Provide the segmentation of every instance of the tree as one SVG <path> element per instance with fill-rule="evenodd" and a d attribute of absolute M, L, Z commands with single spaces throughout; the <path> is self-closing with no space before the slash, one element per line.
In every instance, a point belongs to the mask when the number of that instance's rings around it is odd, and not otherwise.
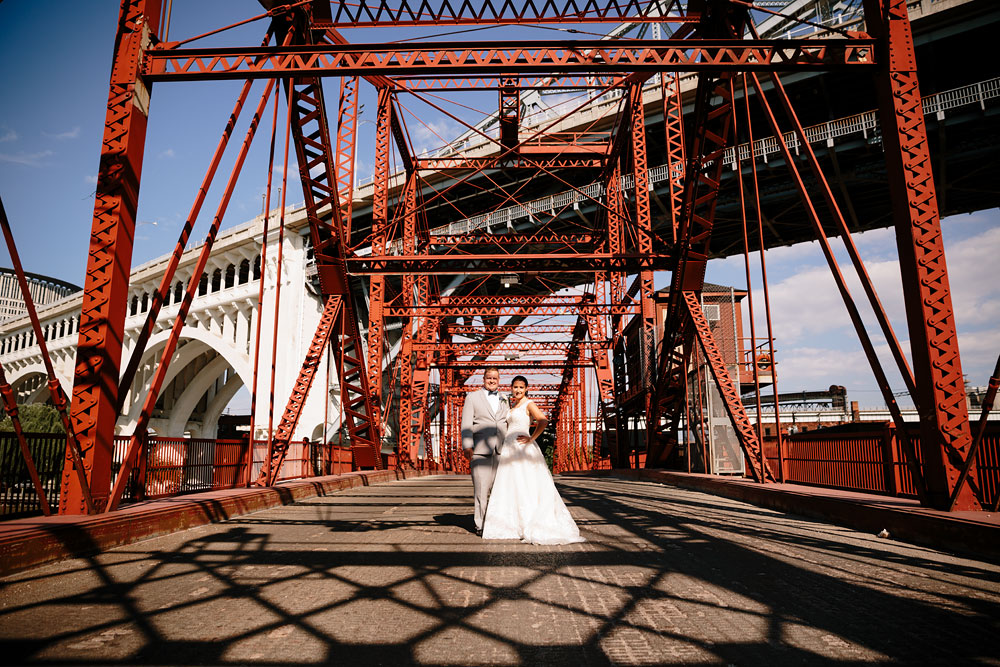
<path fill-rule="evenodd" d="M 26 405 L 18 405 L 18 414 L 22 429 L 25 433 L 66 433 L 58 411 L 54 406 L 47 404 L 28 404 Z M 0 424 L 0 432 L 10 432 L 14 430 L 11 418 L 7 416 Z"/>

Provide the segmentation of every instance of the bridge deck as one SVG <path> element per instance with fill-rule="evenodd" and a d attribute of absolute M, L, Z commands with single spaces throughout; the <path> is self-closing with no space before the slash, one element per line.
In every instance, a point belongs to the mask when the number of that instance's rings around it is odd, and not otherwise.
<path fill-rule="evenodd" d="M 513 664 L 806 663 L 824 660 L 967 664 L 994 660 L 1000 653 L 1000 565 L 911 545 L 694 490 L 636 480 L 592 476 L 560 478 L 561 489 L 589 542 L 560 548 L 482 541 L 470 532 L 471 486 L 467 478 L 441 475 L 357 487 L 150 539 L 95 555 L 42 566 L 0 579 L 0 638 L 7 663 L 198 664 L 380 663 L 385 664 Z"/>

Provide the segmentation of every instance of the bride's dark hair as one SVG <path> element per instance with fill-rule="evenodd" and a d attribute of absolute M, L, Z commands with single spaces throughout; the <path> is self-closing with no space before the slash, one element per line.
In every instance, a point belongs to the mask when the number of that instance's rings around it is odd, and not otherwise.
<path fill-rule="evenodd" d="M 511 382 L 511 387 L 515 382 L 521 381 L 525 386 L 525 392 L 524 396 L 527 397 L 528 393 L 527 391 L 528 383 L 527 378 L 522 375 L 518 375 L 513 378 Z"/>

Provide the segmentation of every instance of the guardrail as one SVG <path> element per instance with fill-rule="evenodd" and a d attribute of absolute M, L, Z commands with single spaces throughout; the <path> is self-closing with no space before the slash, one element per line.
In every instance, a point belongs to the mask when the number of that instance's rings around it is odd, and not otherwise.
<path fill-rule="evenodd" d="M 783 478 L 785 482 L 905 497 L 917 497 L 916 488 L 904 458 L 901 443 L 894 425 L 887 423 L 880 425 L 863 425 L 855 430 L 821 430 L 783 436 Z M 1000 492 L 1000 424 L 990 423 L 977 455 L 977 477 L 975 482 L 982 491 L 982 499 L 991 506 Z M 778 471 L 778 451 L 775 437 L 765 437 L 763 443 L 764 453 L 776 475 Z M 908 426 L 908 435 L 916 450 L 918 462 L 922 468 L 919 425 Z"/>
<path fill-rule="evenodd" d="M 210 439 L 149 437 L 145 459 L 132 470 L 122 502 L 169 497 L 189 493 L 235 488 L 247 485 L 246 471 L 249 443 L 247 439 Z M 0 433 L 0 517 L 7 519 L 41 514 L 41 506 L 30 478 L 14 433 Z M 352 471 L 352 455 L 350 449 L 333 443 L 315 443 L 307 441 L 292 441 L 276 481 L 343 474 Z M 66 438 L 63 434 L 24 434 L 53 512 L 58 506 L 61 478 L 66 456 Z M 250 481 L 257 479 L 267 453 L 267 441 L 255 440 L 253 445 Z M 130 437 L 117 435 L 114 439 L 112 485 L 119 471 Z M 430 458 L 417 460 L 416 467 L 422 470 L 442 470 L 442 463 Z M 383 462 L 389 469 L 397 465 L 396 455 L 383 455 Z"/>

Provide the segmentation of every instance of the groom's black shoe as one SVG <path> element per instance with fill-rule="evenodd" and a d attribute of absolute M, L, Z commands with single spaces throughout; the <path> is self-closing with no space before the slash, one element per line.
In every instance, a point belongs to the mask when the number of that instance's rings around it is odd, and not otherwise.
<path fill-rule="evenodd" d="M 477 528 L 475 532 L 478 537 L 482 537 L 483 533 L 483 530 L 479 528 Z"/>

